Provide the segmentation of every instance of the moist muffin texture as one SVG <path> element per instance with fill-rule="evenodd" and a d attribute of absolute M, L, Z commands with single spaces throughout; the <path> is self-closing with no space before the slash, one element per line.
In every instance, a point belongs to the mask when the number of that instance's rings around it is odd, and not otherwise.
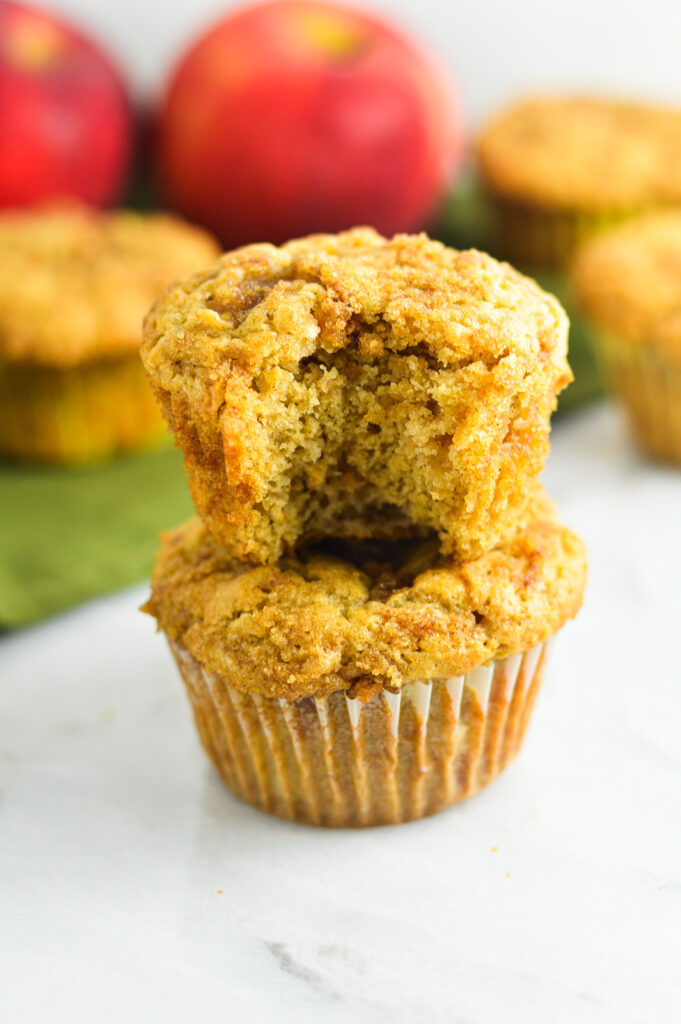
<path fill-rule="evenodd" d="M 152 596 L 145 607 L 171 642 L 188 652 L 201 665 L 238 691 L 294 701 L 341 691 L 365 701 L 378 689 L 397 691 L 410 682 L 461 675 L 481 665 L 537 646 L 554 634 L 581 606 L 586 570 L 584 547 L 577 536 L 557 522 L 552 506 L 540 491 L 533 496 L 531 522 L 501 546 L 473 560 L 457 564 L 438 553 L 436 543 L 399 541 L 392 545 L 392 562 L 381 561 L 381 552 L 359 566 L 324 553 L 310 552 L 297 559 L 282 559 L 277 566 L 247 567 L 219 549 L 198 518 L 165 535 L 152 586 Z"/>
<path fill-rule="evenodd" d="M 626 209 L 681 201 L 681 177 L 678 172 L 681 155 L 681 111 L 622 101 L 584 97 L 547 97 L 525 101 L 493 120 L 481 137 L 478 149 L 481 172 L 486 183 L 494 192 L 521 203 L 574 210 Z"/>
<path fill-rule="evenodd" d="M 232 558 L 272 563 L 297 545 L 324 537 L 395 538 L 433 529 L 439 533 L 443 553 L 467 558 L 486 550 L 515 530 L 547 452 L 549 420 L 557 392 L 572 379 L 566 360 L 567 321 L 560 305 L 531 281 L 480 252 L 456 252 L 422 235 L 385 239 L 368 228 L 339 234 L 312 236 L 280 247 L 253 245 L 224 255 L 213 267 L 168 289 L 153 306 L 145 322 L 142 358 L 167 419 L 183 449 L 196 509 L 215 539 Z"/>
<path fill-rule="evenodd" d="M 167 434 L 142 368 L 138 351 L 143 317 L 154 297 L 174 279 L 213 261 L 220 251 L 209 235 L 172 217 L 121 212 L 108 213 L 70 206 L 0 213 L 0 452 L 12 457 L 57 462 L 88 462 L 157 442 Z"/>

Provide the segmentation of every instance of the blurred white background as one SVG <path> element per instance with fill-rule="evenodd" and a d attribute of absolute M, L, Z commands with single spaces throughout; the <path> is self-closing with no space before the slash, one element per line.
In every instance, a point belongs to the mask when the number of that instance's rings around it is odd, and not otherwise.
<path fill-rule="evenodd" d="M 351 5 L 383 14 L 418 37 L 438 54 L 457 78 L 467 125 L 474 129 L 481 120 L 519 94 L 545 89 L 593 90 L 681 103 L 681 3 L 677 0 L 648 0 L 634 4 L 629 0 L 575 0 L 561 4 L 546 0 L 369 0 Z M 43 7 L 66 14 L 104 41 L 126 70 L 139 95 L 153 97 L 160 88 L 175 59 L 194 38 L 217 17 L 244 4 L 218 0 L 34 0 Z"/>

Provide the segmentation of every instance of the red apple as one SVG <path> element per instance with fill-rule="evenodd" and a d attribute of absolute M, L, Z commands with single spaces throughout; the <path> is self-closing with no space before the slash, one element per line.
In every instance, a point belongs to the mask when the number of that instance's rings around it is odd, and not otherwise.
<path fill-rule="evenodd" d="M 7 0 L 0 1 L 0 206 L 20 205 L 72 196 L 94 205 L 108 205 L 118 197 L 127 171 L 132 137 L 131 113 L 119 73 L 101 49 L 71 26 L 47 13 Z"/>
<path fill-rule="evenodd" d="M 252 6 L 227 17 L 196 42 L 179 64 L 171 80 L 159 118 L 158 169 L 166 200 L 184 215 L 214 230 L 228 247 L 265 238 L 274 242 L 316 231 L 332 231 L 367 223 L 386 234 L 421 229 L 439 202 L 460 159 L 462 134 L 452 85 L 434 58 L 384 23 L 346 8 L 302 0 L 285 0 Z"/>

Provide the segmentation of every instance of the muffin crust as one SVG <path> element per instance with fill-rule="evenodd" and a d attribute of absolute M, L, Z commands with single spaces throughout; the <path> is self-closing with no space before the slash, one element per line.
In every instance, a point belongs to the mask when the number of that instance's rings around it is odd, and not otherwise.
<path fill-rule="evenodd" d="M 576 534 L 557 523 L 552 506 L 540 493 L 533 497 L 531 523 L 502 546 L 474 560 L 458 564 L 438 554 L 435 543 L 396 542 L 392 564 L 374 560 L 358 566 L 323 553 L 310 552 L 297 559 L 282 559 L 277 566 L 249 567 L 233 560 L 217 547 L 198 518 L 163 536 L 163 547 L 154 573 L 151 598 L 143 609 L 156 617 L 160 629 L 190 652 L 207 670 L 218 673 L 227 684 L 249 693 L 292 700 L 342 691 L 367 700 L 379 686 L 397 691 L 408 682 L 461 675 L 490 660 L 528 650 L 552 636 L 581 606 L 586 570 L 584 547 Z"/>
<path fill-rule="evenodd" d="M 548 422 L 558 391 L 572 379 L 566 360 L 567 319 L 556 301 L 509 267 L 477 252 L 456 252 L 422 235 L 385 239 L 368 228 L 333 235 L 312 236 L 280 247 L 254 245 L 223 255 L 215 266 L 168 289 L 153 306 L 145 322 L 142 358 L 167 419 L 183 449 L 196 509 L 219 544 L 234 558 L 272 563 L 300 543 L 326 536 L 395 538 L 430 528 L 438 531 L 445 551 L 465 558 L 482 552 L 514 529 L 528 501 L 528 484 L 541 469 L 548 449 Z"/>

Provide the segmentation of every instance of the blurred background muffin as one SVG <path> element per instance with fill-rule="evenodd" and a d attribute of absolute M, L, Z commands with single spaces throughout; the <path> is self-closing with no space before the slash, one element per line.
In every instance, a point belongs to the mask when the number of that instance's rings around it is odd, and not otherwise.
<path fill-rule="evenodd" d="M 165 436 L 165 428 L 143 371 L 138 352 L 143 315 L 154 297 L 175 278 L 212 262 L 219 251 L 211 236 L 172 217 L 125 212 L 101 213 L 85 207 L 71 206 L 3 212 L 0 216 L 0 454 L 13 458 L 69 463 L 103 459 L 117 452 L 153 445 Z"/>
<path fill-rule="evenodd" d="M 493 119 L 481 133 L 477 153 L 481 179 L 492 205 L 494 253 L 513 262 L 541 267 L 563 267 L 579 243 L 598 231 L 642 211 L 681 201 L 681 110 L 597 97 L 555 97 L 524 100 Z"/>
<path fill-rule="evenodd" d="M 681 210 L 670 210 L 636 219 L 593 240 L 578 253 L 573 270 L 575 295 L 593 329 L 594 339 L 612 387 L 625 406 L 634 432 L 644 448 L 654 456 L 681 464 Z"/>

